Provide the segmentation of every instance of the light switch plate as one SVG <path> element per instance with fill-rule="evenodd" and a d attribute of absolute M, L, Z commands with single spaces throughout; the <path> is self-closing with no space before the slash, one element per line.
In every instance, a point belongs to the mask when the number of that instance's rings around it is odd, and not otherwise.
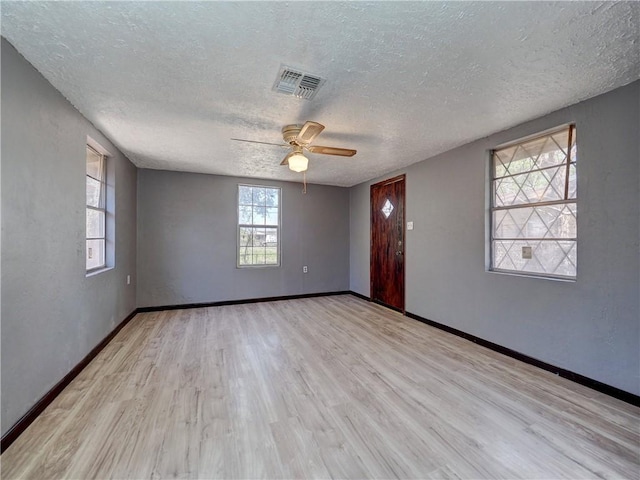
<path fill-rule="evenodd" d="M 412 221 L 408 221 L 407 224 L 407 230 L 413 230 L 414 226 L 414 222 Z"/>

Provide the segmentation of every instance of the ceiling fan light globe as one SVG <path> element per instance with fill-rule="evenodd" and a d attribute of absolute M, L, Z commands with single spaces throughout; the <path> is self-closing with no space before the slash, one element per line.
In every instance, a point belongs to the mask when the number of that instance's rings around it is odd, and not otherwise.
<path fill-rule="evenodd" d="M 288 157 L 288 163 L 290 170 L 297 172 L 302 172 L 307 170 L 308 166 L 308 158 L 303 155 L 299 153 L 294 153 Z"/>

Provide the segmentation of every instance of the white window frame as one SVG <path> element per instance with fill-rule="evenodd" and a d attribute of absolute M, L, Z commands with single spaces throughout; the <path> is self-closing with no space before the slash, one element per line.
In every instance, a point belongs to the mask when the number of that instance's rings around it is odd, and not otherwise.
<path fill-rule="evenodd" d="M 489 271 L 522 276 L 574 281 L 577 277 L 577 246 L 578 242 L 577 225 L 574 237 L 518 237 L 508 238 L 504 237 L 496 238 L 495 212 L 499 210 L 510 210 L 557 205 L 572 206 L 577 223 L 577 168 L 576 159 L 572 157 L 572 142 L 577 145 L 575 141 L 576 129 L 575 124 L 567 124 L 499 146 L 490 151 L 490 186 L 489 241 L 490 248 Z M 574 242 L 574 246 L 576 259 L 574 275 L 567 275 L 523 269 L 508 269 L 495 267 L 496 241 L 527 241 L 532 243 L 550 241 L 565 241 Z M 564 162 L 554 167 L 534 168 L 521 172 L 500 176 L 496 174 L 494 155 L 498 151 L 517 146 L 557 134 L 568 129 L 568 141 L 566 158 Z M 509 205 L 496 206 L 497 201 L 496 182 L 501 178 L 514 177 L 518 175 L 541 171 L 562 166 L 566 166 L 564 191 L 561 199 L 550 201 L 531 201 L 527 203 L 520 203 Z M 572 197 L 569 187 L 570 172 L 573 165 L 576 186 Z M 523 248 L 522 255 L 524 259 L 525 252 Z M 530 219 L 525 222 L 526 226 Z"/>
<path fill-rule="evenodd" d="M 88 232 L 88 224 L 85 222 L 85 232 L 86 242 L 85 240 L 86 255 L 85 259 L 89 259 L 89 248 L 88 244 L 90 240 L 101 240 L 104 242 L 103 253 L 103 260 L 100 265 L 86 269 L 87 274 L 93 273 L 107 268 L 107 177 L 107 156 L 87 143 L 86 147 L 87 155 L 87 160 L 89 152 L 100 156 L 101 160 L 101 180 L 92 176 L 86 171 L 86 179 L 90 178 L 96 181 L 100 182 L 100 199 L 97 207 L 92 205 L 86 204 L 86 210 L 93 210 L 103 213 L 104 223 L 102 227 L 103 236 L 99 237 L 89 237 Z M 86 162 L 85 167 L 86 170 Z"/>
<path fill-rule="evenodd" d="M 236 245 L 236 268 L 267 268 L 280 267 L 281 263 L 281 246 L 282 242 L 281 233 L 282 203 L 282 188 L 270 185 L 238 184 L 237 192 L 236 207 L 237 212 L 236 223 L 237 240 Z M 241 263 L 241 249 L 250 247 L 241 244 L 241 233 L 243 228 L 275 229 L 277 233 L 277 242 L 276 249 L 277 263 Z M 267 223 L 267 218 L 265 213 L 265 220 L 264 224 L 252 222 L 248 223 L 247 222 L 241 223 L 241 207 L 259 208 L 263 205 L 254 204 L 252 199 L 251 205 L 245 204 L 241 204 L 241 187 L 257 188 L 275 190 L 278 192 L 277 213 L 277 224 Z M 265 259 L 267 246 L 265 244 Z M 268 208 L 265 203 L 264 208 Z M 274 206 L 269 206 L 269 208 L 274 208 Z"/>

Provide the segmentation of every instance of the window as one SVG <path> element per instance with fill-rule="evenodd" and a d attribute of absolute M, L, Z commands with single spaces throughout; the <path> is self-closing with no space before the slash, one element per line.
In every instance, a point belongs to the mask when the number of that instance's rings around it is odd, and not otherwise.
<path fill-rule="evenodd" d="M 88 145 L 86 151 L 86 271 L 92 271 L 106 267 L 105 251 L 106 247 L 106 157 Z"/>
<path fill-rule="evenodd" d="M 577 184 L 576 169 L 577 151 L 575 126 L 568 126 L 537 137 L 496 149 L 492 153 L 491 261 L 491 270 L 542 276 L 575 279 L 577 267 Z"/>
<path fill-rule="evenodd" d="M 238 185 L 238 248 L 237 263 L 238 267 L 259 266 L 280 266 L 280 203 L 281 189 L 273 187 Z"/>

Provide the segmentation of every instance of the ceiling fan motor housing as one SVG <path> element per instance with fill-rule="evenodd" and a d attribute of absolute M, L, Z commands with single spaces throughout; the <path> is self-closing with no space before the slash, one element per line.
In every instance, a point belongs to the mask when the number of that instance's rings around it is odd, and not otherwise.
<path fill-rule="evenodd" d="M 282 128 L 282 132 L 284 141 L 289 144 L 296 144 L 296 139 L 302 128 L 302 125 L 293 124 L 291 125 L 287 125 Z"/>

